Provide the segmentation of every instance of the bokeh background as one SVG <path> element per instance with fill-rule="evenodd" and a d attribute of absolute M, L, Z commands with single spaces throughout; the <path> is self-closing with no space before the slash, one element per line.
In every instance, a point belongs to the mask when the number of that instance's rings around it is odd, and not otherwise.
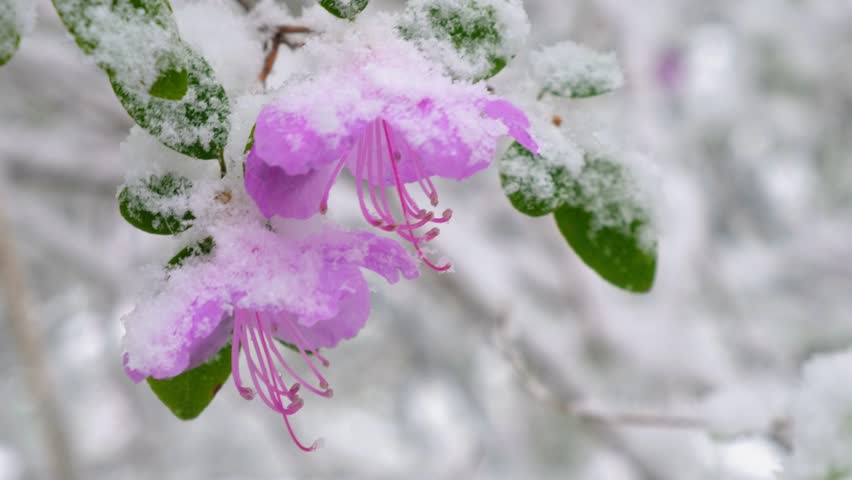
<path fill-rule="evenodd" d="M 102 73 L 77 51 L 46 0 L 37 0 L 38 22 L 14 59 L 0 70 L 0 178 L 1 244 L 11 242 L 21 276 L 6 278 L 0 323 L 0 479 L 396 479 L 759 480 L 777 478 L 790 447 L 787 408 L 803 362 L 813 354 L 852 345 L 852 224 L 850 220 L 852 134 L 852 2 L 845 0 L 645 0 L 524 0 L 533 25 L 532 45 L 569 39 L 618 52 L 627 77 L 627 88 L 609 97 L 566 105 L 564 116 L 593 115 L 657 161 L 660 270 L 652 294 L 627 295 L 596 277 L 569 250 L 549 218 L 533 219 L 516 213 L 502 195 L 494 168 L 464 185 L 442 184 L 443 204 L 457 206 L 455 218 L 436 243 L 455 262 L 456 274 L 427 274 L 416 282 L 375 290 L 372 319 L 358 338 L 329 353 L 334 400 L 311 399 L 295 421 L 304 438 L 324 437 L 326 447 L 306 456 L 293 447 L 281 421 L 258 401 L 245 402 L 228 383 L 199 420 L 177 421 L 144 385 L 133 385 L 121 371 L 121 315 L 132 307 L 143 266 L 167 258 L 175 244 L 135 230 L 119 217 L 115 196 L 124 174 L 118 148 L 131 126 Z M 36 342 L 26 342 L 12 322 L 10 298 L 25 299 Z M 258 32 L 256 54 L 262 56 L 263 35 Z M 376 1 L 370 10 L 396 6 Z"/>

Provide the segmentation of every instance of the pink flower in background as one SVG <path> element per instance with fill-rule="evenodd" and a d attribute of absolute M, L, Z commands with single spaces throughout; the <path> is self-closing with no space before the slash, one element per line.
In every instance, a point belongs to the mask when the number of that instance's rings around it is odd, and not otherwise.
<path fill-rule="evenodd" d="M 330 189 L 344 165 L 355 178 L 360 209 L 367 222 L 386 231 L 393 231 L 414 246 L 418 256 L 434 270 L 447 270 L 450 264 L 436 265 L 424 256 L 421 246 L 439 234 L 439 228 L 429 226 L 449 221 L 453 211 L 435 212 L 440 200 L 431 177 L 462 180 L 490 165 L 499 137 L 509 134 L 531 151 L 537 152 L 537 145 L 528 133 L 529 123 L 524 113 L 507 101 L 495 98 L 487 92 L 485 85 L 453 82 L 418 55 L 407 51 L 386 53 L 368 49 L 345 57 L 343 66 L 309 78 L 300 83 L 286 85 L 281 96 L 265 107 L 257 119 L 253 145 L 246 162 L 246 188 L 264 215 L 304 219 L 326 211 Z"/>
<path fill-rule="evenodd" d="M 269 230 L 265 225 L 248 223 L 212 231 L 217 245 L 209 258 L 198 259 L 170 273 L 169 279 L 125 317 L 125 369 L 136 382 L 148 377 L 170 378 L 204 363 L 232 340 L 232 371 L 236 387 L 243 397 L 250 399 L 256 395 L 271 409 L 282 415 L 295 444 L 307 452 L 317 445 L 306 446 L 297 439 L 288 418 L 303 407 L 302 389 L 327 398 L 332 396 L 332 391 L 318 367 L 329 365 L 318 349 L 333 348 L 342 340 L 354 337 L 366 322 L 370 310 L 369 290 L 361 269 L 368 268 L 394 284 L 402 277 L 412 279 L 418 276 L 417 262 L 397 242 L 365 232 L 345 232 L 328 228 L 299 238 L 289 238 Z M 293 345 L 298 352 L 296 358 L 306 364 L 314 379 L 305 378 L 294 371 L 284 354 L 296 354 L 279 349 L 278 340 Z M 244 356 L 248 367 L 248 377 L 240 374 L 240 355 Z"/>

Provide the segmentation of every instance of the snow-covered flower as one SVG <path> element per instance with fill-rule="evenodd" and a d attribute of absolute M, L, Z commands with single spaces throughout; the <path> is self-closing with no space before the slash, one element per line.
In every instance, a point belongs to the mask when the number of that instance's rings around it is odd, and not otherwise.
<path fill-rule="evenodd" d="M 417 261 L 395 241 L 364 232 L 345 232 L 326 226 L 308 233 L 312 227 L 304 222 L 288 221 L 281 230 L 294 230 L 298 233 L 279 233 L 262 221 L 250 219 L 235 225 L 210 227 L 216 246 L 207 258 L 194 257 L 181 267 L 170 272 L 167 278 L 125 318 L 125 369 L 136 382 L 148 377 L 170 378 L 204 363 L 230 342 L 232 346 L 232 371 L 236 387 L 246 399 L 257 394 L 266 405 L 282 415 L 293 439 L 301 449 L 312 450 L 296 438 L 288 418 L 303 406 L 300 389 L 331 398 L 332 391 L 317 364 L 329 365 L 318 349 L 333 348 L 342 340 L 354 337 L 366 322 L 370 310 L 368 286 L 361 269 L 370 269 L 394 284 L 402 277 L 412 279 L 418 276 Z M 294 347 L 315 378 L 311 381 L 294 370 L 281 350 L 278 340 Z M 239 367 L 241 354 L 248 365 L 248 378 L 242 377 Z"/>
<path fill-rule="evenodd" d="M 257 119 L 253 145 L 246 162 L 246 188 L 264 215 L 304 219 L 326 210 L 330 188 L 345 165 L 355 178 L 361 211 L 368 223 L 387 231 L 394 231 L 403 239 L 413 244 L 418 256 L 435 270 L 448 270 L 449 264 L 437 265 L 425 258 L 421 246 L 435 237 L 440 230 L 428 226 L 450 221 L 452 210 L 434 211 L 440 201 L 431 177 L 463 180 L 491 164 L 499 137 L 509 134 L 531 151 L 537 151 L 537 145 L 528 132 L 529 120 L 517 107 L 490 94 L 485 84 L 454 81 L 443 73 L 440 67 L 426 60 L 415 47 L 393 37 L 389 31 L 383 46 L 355 49 L 339 57 L 339 62 L 285 86 L 281 94 L 263 109 Z M 421 190 L 424 196 L 418 201 L 416 190 Z"/>

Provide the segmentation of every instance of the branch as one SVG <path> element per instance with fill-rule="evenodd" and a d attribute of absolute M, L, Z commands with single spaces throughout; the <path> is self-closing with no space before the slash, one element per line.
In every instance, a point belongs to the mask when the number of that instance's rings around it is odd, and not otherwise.
<path fill-rule="evenodd" d="M 55 478 L 70 479 L 75 478 L 70 446 L 61 423 L 61 416 L 42 344 L 43 338 L 29 312 L 29 295 L 23 271 L 19 267 L 14 250 L 12 231 L 6 223 L 5 213 L 0 203 L 0 284 L 3 288 L 7 315 L 13 341 L 25 371 L 25 377 L 36 412 L 42 427 Z"/>
<path fill-rule="evenodd" d="M 258 78 L 261 85 L 265 88 L 267 79 L 271 72 L 277 59 L 279 49 L 282 44 L 286 46 L 291 50 L 295 50 L 302 47 L 305 43 L 292 41 L 289 36 L 295 34 L 305 34 L 313 32 L 310 28 L 302 26 L 292 25 L 280 25 L 272 30 L 272 35 L 269 41 L 270 47 L 265 57 L 263 66 Z"/>

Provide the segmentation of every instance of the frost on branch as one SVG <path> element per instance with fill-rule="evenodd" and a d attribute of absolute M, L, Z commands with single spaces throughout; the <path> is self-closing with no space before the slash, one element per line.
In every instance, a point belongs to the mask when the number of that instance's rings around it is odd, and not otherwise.
<path fill-rule="evenodd" d="M 12 57 L 16 51 L 20 43 L 22 36 L 31 30 L 35 14 L 34 4 L 32 0 L 0 0 L 0 65 L 7 63 Z"/>
<path fill-rule="evenodd" d="M 600 53 L 578 44 L 568 41 L 542 48 L 531 53 L 530 63 L 533 77 L 541 84 L 542 92 L 561 97 L 580 98 L 605 94 L 621 87 L 624 81 L 623 75 L 614 52 Z"/>
<path fill-rule="evenodd" d="M 403 37 L 414 42 L 430 60 L 443 64 L 449 73 L 456 78 L 474 80 L 489 78 L 499 73 L 524 45 L 530 29 L 528 18 L 520 0 L 409 0 L 398 29 Z"/>
<path fill-rule="evenodd" d="M 785 467 L 785 480 L 847 480 L 852 478 L 852 397 L 852 387 L 847 380 L 852 369 L 852 350 L 846 350 L 838 353 L 817 356 L 805 365 L 803 375 L 803 384 L 793 403 L 792 415 L 793 429 L 793 454 Z"/>

